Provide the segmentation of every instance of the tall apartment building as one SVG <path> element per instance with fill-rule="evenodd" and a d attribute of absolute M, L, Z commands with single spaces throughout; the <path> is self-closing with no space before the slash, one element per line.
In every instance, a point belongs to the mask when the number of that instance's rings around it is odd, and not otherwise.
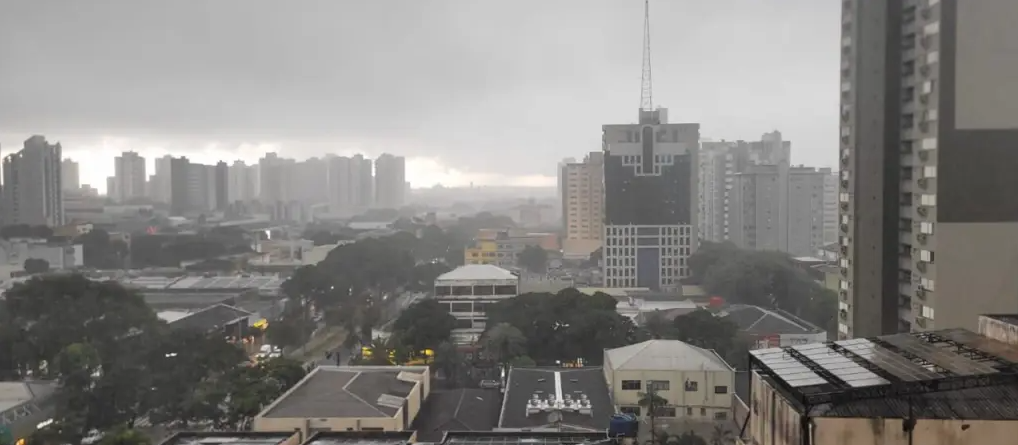
<path fill-rule="evenodd" d="M 70 159 L 63 159 L 61 163 L 61 181 L 63 190 L 68 191 L 77 191 L 81 188 L 80 179 L 80 174 L 79 163 Z"/>
<path fill-rule="evenodd" d="M 564 170 L 566 165 L 576 163 L 576 159 L 571 157 L 570 158 L 566 158 L 559 162 L 557 166 L 557 196 L 560 206 L 559 210 L 560 214 L 560 223 L 565 224 L 566 222 L 566 214 L 567 206 L 565 202 L 565 182 Z"/>
<path fill-rule="evenodd" d="M 168 159 L 166 170 L 162 174 L 166 175 L 169 190 L 165 198 L 170 207 L 171 215 L 183 215 L 192 211 L 194 195 L 191 184 L 194 176 L 191 172 L 191 163 L 187 157 L 181 157 L 177 158 L 169 157 L 164 159 Z"/>
<path fill-rule="evenodd" d="M 370 159 L 366 159 L 361 155 L 356 155 L 352 157 L 336 156 L 330 156 L 326 157 L 327 167 L 327 195 L 331 214 L 353 216 L 368 209 L 373 201 L 373 185 L 372 164 Z"/>
<path fill-rule="evenodd" d="M 169 155 L 164 156 L 156 159 L 154 164 L 155 170 L 154 174 L 150 177 L 148 190 L 150 199 L 159 202 L 170 204 L 172 197 L 172 174 L 171 172 L 173 157 Z"/>
<path fill-rule="evenodd" d="M 398 209 L 405 204 L 406 163 L 404 157 L 387 154 L 383 154 L 375 160 L 374 190 L 375 196 L 375 206 L 381 208 Z"/>
<path fill-rule="evenodd" d="M 131 199 L 145 196 L 146 178 L 147 180 L 145 158 L 132 151 L 128 151 L 119 156 L 114 159 L 115 168 L 114 183 L 114 189 L 107 191 L 108 195 L 118 202 L 125 202 Z"/>
<path fill-rule="evenodd" d="M 605 219 L 603 257 L 605 287 L 642 287 L 654 289 L 673 289 L 680 286 L 680 279 L 688 275 L 687 260 L 697 247 L 698 203 L 697 180 L 699 137 L 699 123 L 667 124 L 667 110 L 641 110 L 638 124 L 603 126 L 605 207 Z"/>
<path fill-rule="evenodd" d="M 1014 273 L 1018 244 L 1018 174 L 1018 92 L 1016 55 L 1018 3 L 1010 0 L 897 0 L 880 2 L 853 0 L 843 2 L 841 54 L 841 176 L 839 193 L 841 268 L 839 330 L 842 337 L 863 337 L 897 332 L 963 327 L 975 331 L 978 314 L 1018 311 L 1018 274 Z"/>
<path fill-rule="evenodd" d="M 227 177 L 227 198 L 229 203 L 242 202 L 248 202 L 254 200 L 257 195 L 256 189 L 257 179 L 257 166 L 248 166 L 242 161 L 238 160 L 229 166 Z"/>
<path fill-rule="evenodd" d="M 599 247 L 604 231 L 603 227 L 604 215 L 604 153 L 598 152 L 592 152 L 585 157 L 582 162 L 564 164 L 561 170 L 563 213 L 565 231 L 567 240 L 582 240 L 596 242 Z"/>
<path fill-rule="evenodd" d="M 352 170 L 353 176 L 352 181 L 356 186 L 356 201 L 359 211 L 366 210 L 374 205 L 374 190 L 373 167 L 371 159 L 366 158 L 359 154 L 352 157 Z"/>
<path fill-rule="evenodd" d="M 325 185 L 328 180 L 328 164 L 326 160 L 322 158 L 313 157 L 303 161 L 297 162 L 293 165 L 293 172 L 291 180 L 293 182 L 292 193 L 289 199 L 311 204 L 324 203 L 328 201 L 328 189 Z"/>
<path fill-rule="evenodd" d="M 0 217 L 3 225 L 22 224 L 56 226 L 62 225 L 64 221 L 62 179 L 62 148 L 60 144 L 49 144 L 43 136 L 35 135 L 26 140 L 22 151 L 3 157 L 3 178 L 4 184 L 0 198 L 2 210 Z"/>

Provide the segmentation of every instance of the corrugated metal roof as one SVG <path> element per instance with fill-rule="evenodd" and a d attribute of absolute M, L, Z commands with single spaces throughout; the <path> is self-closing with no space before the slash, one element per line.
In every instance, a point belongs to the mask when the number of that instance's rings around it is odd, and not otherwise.
<path fill-rule="evenodd" d="M 732 370 L 728 364 L 712 351 L 693 346 L 678 340 L 649 340 L 644 342 L 606 351 L 613 370 L 687 370 L 728 371 Z"/>
<path fill-rule="evenodd" d="M 516 275 L 505 269 L 492 265 L 483 264 L 479 265 L 464 265 L 439 276 L 435 281 L 450 281 L 473 280 L 492 280 L 519 279 Z"/>

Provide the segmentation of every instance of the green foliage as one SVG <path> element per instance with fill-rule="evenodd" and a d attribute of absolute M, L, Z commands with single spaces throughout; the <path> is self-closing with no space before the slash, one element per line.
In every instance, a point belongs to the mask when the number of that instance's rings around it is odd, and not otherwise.
<path fill-rule="evenodd" d="M 429 292 L 433 290 L 435 279 L 439 276 L 452 270 L 446 263 L 439 261 L 429 261 L 414 266 L 411 272 L 411 279 L 409 285 L 410 290 L 421 292 Z"/>
<path fill-rule="evenodd" d="M 549 260 L 547 251 L 538 246 L 527 245 L 518 256 L 518 264 L 522 267 L 531 272 L 538 273 L 543 273 L 547 271 L 548 261 Z"/>
<path fill-rule="evenodd" d="M 504 323 L 513 326 L 521 332 L 526 339 L 526 354 L 539 364 L 553 364 L 557 361 L 571 361 L 581 357 L 587 364 L 596 365 L 602 362 L 604 349 L 617 347 L 633 343 L 638 339 L 638 331 L 631 320 L 617 313 L 615 307 L 617 303 L 615 299 L 602 293 L 589 296 L 574 289 L 566 289 L 556 294 L 540 293 L 527 293 L 498 303 L 488 308 L 488 325 L 491 329 Z"/>
<path fill-rule="evenodd" d="M 105 434 L 102 439 L 98 442 L 98 445 L 151 445 L 151 438 L 146 434 L 139 431 L 121 426 Z"/>
<path fill-rule="evenodd" d="M 713 243 L 705 242 L 689 260 L 691 274 L 694 280 L 700 282 L 708 293 L 723 297 L 730 302 L 755 305 L 767 308 L 785 310 L 831 332 L 836 331 L 837 296 L 814 280 L 802 269 L 793 263 L 787 254 L 771 251 L 754 251 L 739 249 L 729 243 Z"/>
<path fill-rule="evenodd" d="M 403 311 L 396 320 L 393 326 L 393 335 L 403 345 L 416 352 L 426 349 L 432 349 L 449 340 L 450 335 L 456 324 L 455 318 L 448 312 L 447 307 L 432 299 L 425 299 L 413 304 Z"/>
<path fill-rule="evenodd" d="M 29 258 L 24 261 L 23 267 L 26 273 L 33 275 L 48 272 L 50 268 L 49 262 L 43 259 Z"/>

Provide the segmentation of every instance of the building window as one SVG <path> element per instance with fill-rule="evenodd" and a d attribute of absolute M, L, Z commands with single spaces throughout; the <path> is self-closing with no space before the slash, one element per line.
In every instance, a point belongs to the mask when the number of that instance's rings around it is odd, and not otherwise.
<path fill-rule="evenodd" d="M 638 417 L 642 416 L 641 415 L 641 408 L 638 406 L 621 406 L 619 409 L 621 413 L 628 414 Z"/>
<path fill-rule="evenodd" d="M 717 420 L 727 420 L 727 412 L 721 411 L 714 413 L 714 419 Z"/>
<path fill-rule="evenodd" d="M 647 386 L 649 390 L 662 391 L 670 391 L 670 381 L 664 380 L 647 380 Z"/>
<path fill-rule="evenodd" d="M 701 417 L 705 417 L 707 415 L 706 408 L 702 408 L 701 407 L 700 412 Z"/>
<path fill-rule="evenodd" d="M 668 417 L 672 418 L 676 417 L 676 408 L 672 407 L 659 407 L 655 410 L 656 412 L 656 417 Z"/>
<path fill-rule="evenodd" d="M 694 392 L 698 391 L 698 382 L 694 381 L 686 381 L 684 387 L 685 385 L 685 391 L 688 392 Z"/>
<path fill-rule="evenodd" d="M 714 389 L 714 393 L 717 394 L 727 394 L 728 390 L 727 386 L 722 385 L 720 386 L 715 386 Z"/>
<path fill-rule="evenodd" d="M 621 386 L 622 390 L 641 390 L 641 380 L 623 380 Z"/>

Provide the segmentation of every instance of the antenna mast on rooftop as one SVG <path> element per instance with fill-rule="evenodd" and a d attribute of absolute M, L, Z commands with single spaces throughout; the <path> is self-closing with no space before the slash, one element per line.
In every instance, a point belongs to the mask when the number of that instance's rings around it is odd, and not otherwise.
<path fill-rule="evenodd" d="M 644 38 L 643 45 L 642 77 L 641 86 L 641 110 L 653 111 L 652 87 L 651 48 L 649 10 L 649 0 L 644 0 L 645 4 Z"/>

